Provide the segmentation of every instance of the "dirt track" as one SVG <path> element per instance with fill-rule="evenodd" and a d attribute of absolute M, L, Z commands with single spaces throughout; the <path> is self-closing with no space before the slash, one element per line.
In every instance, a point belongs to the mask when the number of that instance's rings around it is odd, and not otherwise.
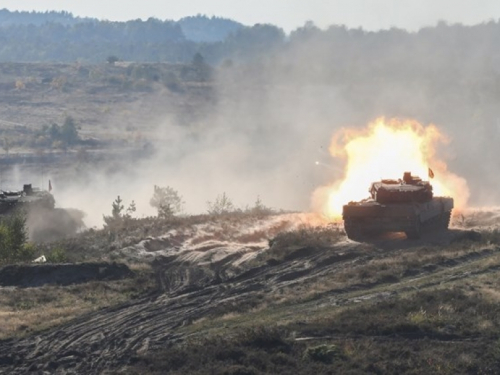
<path fill-rule="evenodd" d="M 345 240 L 330 248 L 299 248 L 289 253 L 283 261 L 269 261 L 266 265 L 255 267 L 233 266 L 244 253 L 232 253 L 215 262 L 203 265 L 186 261 L 184 253 L 156 259 L 154 264 L 158 277 L 159 290 L 153 294 L 118 307 L 111 308 L 89 314 L 57 328 L 30 337 L 0 342 L 0 373 L 22 374 L 32 371 L 46 370 L 51 373 L 67 373 L 92 374 L 118 370 L 134 362 L 135 357 L 152 349 L 182 340 L 184 336 L 177 329 L 188 325 L 201 318 L 212 316 L 230 305 L 245 308 L 259 295 L 267 295 L 284 288 L 307 284 L 347 269 L 355 269 L 375 260 L 385 261 L 423 246 L 432 247 L 436 241 L 442 244 L 449 243 L 468 232 L 450 231 L 447 236 L 429 236 L 420 241 L 405 241 L 399 238 L 381 239 L 369 244 L 360 244 Z M 321 293 L 315 298 L 303 301 L 293 306 L 294 313 L 322 306 L 339 306 L 371 299 L 392 298 L 402 292 L 415 287 L 412 283 L 420 279 L 419 288 L 453 281 L 458 278 L 471 277 L 476 272 L 493 272 L 495 266 L 468 273 L 463 269 L 468 264 L 497 255 L 500 248 L 485 247 L 465 254 L 460 254 L 420 267 L 411 268 L 396 278 L 388 277 L 365 283 L 352 284 L 344 288 L 333 288 Z"/>

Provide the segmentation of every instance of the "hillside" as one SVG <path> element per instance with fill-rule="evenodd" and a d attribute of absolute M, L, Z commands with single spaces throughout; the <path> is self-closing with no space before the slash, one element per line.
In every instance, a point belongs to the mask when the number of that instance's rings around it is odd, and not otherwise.
<path fill-rule="evenodd" d="M 221 43 L 231 34 L 243 28 L 243 24 L 227 19 L 200 15 L 182 18 L 178 21 L 150 18 L 146 20 L 133 20 L 121 22 L 76 17 L 68 12 L 23 12 L 0 9 L 0 39 L 3 43 L 0 53 L 0 61 L 34 62 L 47 61 L 71 62 L 78 60 L 93 62 L 103 62 L 110 56 L 114 55 L 123 60 L 132 61 L 149 61 L 188 62 L 204 43 Z"/>
<path fill-rule="evenodd" d="M 348 242 L 342 232 L 334 227 L 321 229 L 294 224 L 308 218 L 290 215 L 261 217 L 248 216 L 206 217 L 190 224 L 186 221 L 164 222 L 171 229 L 160 236 L 132 243 L 109 254 L 123 260 L 129 253 L 151 264 L 157 282 L 154 290 L 123 304 L 89 313 L 54 328 L 25 337 L 11 338 L 0 342 L 1 355 L 0 368 L 11 373 L 41 370 L 83 374 L 107 371 L 125 371 L 129 373 L 310 373 L 311 369 L 320 373 L 336 372 L 349 373 L 493 373 L 498 371 L 498 311 L 497 300 L 499 288 L 496 275 L 500 265 L 498 235 L 484 228 L 499 225 L 490 213 L 456 224 L 473 226 L 483 234 L 457 227 L 447 234 L 431 233 L 418 242 L 396 237 L 382 238 L 366 243 Z M 43 296 L 27 310 L 8 312 L 9 321 L 34 309 L 44 309 Z M 17 298 L 17 305 L 34 293 L 35 289 Z M 265 243 L 267 238 L 274 238 L 270 247 Z M 5 297 L 11 292 L 0 290 Z M 19 325 L 18 333 L 27 328 Z M 96 293 L 95 298 L 106 298 Z"/>
<path fill-rule="evenodd" d="M 153 19 L 115 22 L 76 18 L 67 13 L 28 14 L 0 11 L 0 189 L 17 190 L 27 183 L 53 193 L 56 208 L 29 216 L 24 228 L 23 214 L 10 221 L 0 215 L 0 373 L 93 374 L 97 373 L 176 374 L 500 374 L 499 272 L 500 267 L 498 143 L 500 139 L 500 53 L 497 47 L 500 21 L 471 26 L 440 24 L 412 33 L 396 29 L 372 32 L 335 25 L 322 30 L 309 23 L 289 34 L 267 23 L 247 27 L 228 20 L 198 16 L 175 21 Z M 418 150 L 398 168 L 419 168 L 434 178 L 436 195 L 454 195 L 456 207 L 449 232 L 431 231 L 418 240 L 407 240 L 401 232 L 356 242 L 346 238 L 342 222 L 328 220 L 316 213 L 351 200 L 330 195 L 351 171 L 346 150 L 351 144 L 337 139 L 361 138 L 356 159 L 360 175 L 377 174 L 387 159 L 403 160 L 401 149 Z M 387 132 L 367 143 L 367 124 L 382 118 L 397 127 L 416 130 L 404 143 Z M 447 170 L 450 187 L 466 187 L 438 194 L 438 182 Z M 347 189 L 368 195 L 368 186 L 353 177 Z M 32 260 L 43 256 L 49 264 L 32 264 Z M 375 177 L 398 179 L 400 175 Z"/>

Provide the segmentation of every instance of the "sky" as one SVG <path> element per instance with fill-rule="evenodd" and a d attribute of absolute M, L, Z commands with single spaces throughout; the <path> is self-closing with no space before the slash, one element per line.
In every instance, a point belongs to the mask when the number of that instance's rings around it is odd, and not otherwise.
<path fill-rule="evenodd" d="M 281 27 L 288 32 L 304 25 L 308 20 L 323 28 L 335 24 L 341 24 L 353 28 L 362 27 L 367 30 L 377 30 L 397 27 L 415 31 L 426 26 L 432 26 L 441 20 L 453 23 L 475 24 L 500 18 L 500 1 L 496 0 L 179 0 L 175 1 L 155 0 L 84 0 L 0 0 L 0 8 L 6 8 L 10 10 L 63 10 L 71 12 L 75 15 L 117 21 L 122 21 L 139 18 L 144 19 L 151 17 L 176 20 L 183 17 L 201 14 L 230 18 L 247 25 L 258 23 L 271 23 Z"/>

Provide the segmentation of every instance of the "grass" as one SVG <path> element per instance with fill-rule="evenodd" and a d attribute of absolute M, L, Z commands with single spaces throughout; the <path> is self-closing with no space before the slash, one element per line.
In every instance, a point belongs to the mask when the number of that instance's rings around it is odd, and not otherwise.
<path fill-rule="evenodd" d="M 484 229 L 478 232 L 479 233 L 481 237 L 481 241 L 484 243 L 491 244 L 500 245 L 500 230 L 496 228 L 494 229 Z"/>
<path fill-rule="evenodd" d="M 270 261 L 279 262 L 290 259 L 294 256 L 294 252 L 302 248 L 323 248 L 332 246 L 345 238 L 344 232 L 339 228 L 332 226 L 312 226 L 304 225 L 294 230 L 286 230 L 278 232 L 273 238 L 269 240 L 269 249 L 259 254 L 250 264 L 254 266 L 264 264 Z"/>
<path fill-rule="evenodd" d="M 489 269 L 494 269 L 500 262 L 500 254 L 491 246 L 483 247 L 479 244 L 473 246 L 458 243 L 445 247 L 420 247 L 392 252 L 378 252 L 370 247 L 361 247 L 349 252 L 358 252 L 354 262 L 341 262 L 338 267 L 332 268 L 330 272 L 323 274 L 319 277 L 312 277 L 284 287 L 267 291 L 260 304 L 287 304 L 308 301 L 317 301 L 327 297 L 336 296 L 353 296 L 377 292 L 392 291 L 399 288 L 419 288 L 428 284 L 435 285 L 460 272 L 485 272 Z M 289 250 L 284 257 L 293 257 L 294 251 Z M 338 255 L 333 251 L 329 254 L 333 258 Z M 261 255 L 256 259 L 261 261 L 265 258 Z M 323 260 L 319 258 L 317 262 L 321 264 Z M 254 309 L 260 305 L 254 304 Z"/>
<path fill-rule="evenodd" d="M 407 297 L 410 301 L 415 295 L 415 291 L 422 291 L 457 287 L 467 295 L 471 291 L 480 292 L 480 299 L 491 305 L 497 303 L 500 296 L 500 284 L 497 280 L 497 271 L 500 267 L 500 253 L 486 251 L 486 255 L 482 258 L 480 247 L 467 249 L 458 244 L 442 249 L 419 248 L 405 252 L 388 253 L 384 256 L 352 264 L 343 264 L 337 269 L 327 274 L 285 287 L 267 290 L 266 293 L 256 293 L 242 303 L 224 304 L 211 312 L 210 319 L 203 319 L 184 329 L 189 334 L 204 332 L 218 333 L 240 327 L 250 327 L 255 324 L 266 325 L 274 324 L 287 325 L 297 321 L 299 325 L 328 316 L 336 316 L 355 301 L 364 303 L 365 298 L 379 294 Z M 403 314 L 408 324 L 435 319 L 436 313 L 423 305 L 418 305 Z M 437 315 L 443 318 L 450 308 L 444 303 L 436 307 Z M 477 322 L 477 327 L 490 327 L 492 323 L 491 317 L 484 317 Z M 419 270 L 419 275 L 407 270 Z M 366 317 L 361 317 L 360 321 L 366 321 Z M 486 332 L 478 330 L 480 335 Z M 378 296 L 373 300 L 381 300 Z M 464 260 L 459 262 L 456 258 Z"/>
<path fill-rule="evenodd" d="M 22 336 L 61 324 L 85 313 L 122 303 L 133 298 L 138 297 L 155 288 L 155 284 L 152 272 L 149 266 L 138 265 L 130 267 L 134 270 L 135 277 L 118 281 L 104 282 L 93 282 L 65 287 L 55 286 L 46 286 L 39 288 L 0 288 L 0 316 L 2 320 L 0 327 L 0 339 Z"/>
<path fill-rule="evenodd" d="M 353 374 L 500 374 L 500 283 L 497 276 L 500 269 L 500 254 L 495 233 L 472 240 L 465 236 L 447 246 L 425 245 L 384 251 L 372 245 L 331 246 L 346 238 L 340 229 L 333 227 L 301 227 L 297 230 L 274 234 L 270 248 L 242 267 L 265 269 L 280 272 L 298 271 L 319 268 L 318 273 L 305 274 L 296 280 L 292 278 L 274 288 L 272 283 L 264 291 L 259 289 L 241 298 L 227 298 L 202 317 L 175 330 L 184 341 L 155 348 L 131 358 L 128 373 L 207 374 L 328 374 L 332 373 Z M 0 331 L 0 337 L 18 336 L 61 323 L 85 312 L 122 302 L 153 288 L 151 272 L 147 266 L 137 266 L 135 272 L 143 275 L 134 280 L 106 283 L 92 283 L 66 288 L 47 287 L 30 290 L 0 290 L 0 314 L 5 318 L 7 332 Z M 147 218 L 117 232 L 95 231 L 107 244 L 105 252 L 141 236 L 150 223 L 149 233 L 164 234 L 167 230 L 207 224 L 217 229 L 206 235 L 215 240 L 242 237 L 242 241 L 260 241 L 269 233 L 258 229 L 243 236 L 234 225 L 253 223 L 250 217 L 237 214 L 233 216 L 176 218 L 166 221 Z"/>
<path fill-rule="evenodd" d="M 231 301 L 221 304 L 211 311 L 209 317 L 195 322 L 182 330 L 187 334 L 221 334 L 226 331 L 256 325 L 268 326 L 274 324 L 284 326 L 296 323 L 300 326 L 315 320 L 321 320 L 328 316 L 337 316 L 354 303 L 365 304 L 372 298 L 376 301 L 382 299 L 376 295 L 394 296 L 388 299 L 404 297 L 411 301 L 417 291 L 431 290 L 457 287 L 466 294 L 473 290 L 481 293 L 480 299 L 489 303 L 497 303 L 500 296 L 500 282 L 497 281 L 496 270 L 500 268 L 500 253 L 479 247 L 468 248 L 458 243 L 446 248 L 418 248 L 377 255 L 372 249 L 365 248 L 365 261 L 358 261 L 352 264 L 341 264 L 337 269 L 316 278 L 304 279 L 297 283 L 285 287 L 268 289 L 265 293 L 257 292 L 248 297 L 243 301 Z M 436 319 L 436 313 L 423 305 L 418 305 L 403 314 L 407 325 Z M 436 307 L 438 317 L 445 317 L 451 308 L 444 303 Z M 484 317 L 478 320 L 476 326 L 486 328 L 493 324 L 491 317 Z M 477 334 L 481 335 L 488 330 L 479 330 Z M 361 321 L 366 321 L 366 317 L 360 317 Z"/>
<path fill-rule="evenodd" d="M 228 327 L 225 332 L 202 336 L 193 336 L 182 344 L 161 348 L 144 356 L 137 356 L 129 373 L 170 374 L 290 374 L 328 374 L 332 373 L 357 374 L 492 374 L 500 372 L 500 308 L 497 303 L 490 302 L 479 293 L 470 293 L 460 288 L 450 288 L 416 293 L 394 300 L 358 305 L 320 316 L 314 316 L 305 323 L 297 321 L 282 325 L 264 324 L 258 321 L 247 327 Z"/>
<path fill-rule="evenodd" d="M 313 336 L 342 334 L 349 335 L 392 336 L 396 335 L 413 338 L 421 338 L 425 337 L 434 338 L 452 337 L 458 339 L 482 337 L 498 338 L 500 333 L 500 306 L 496 303 L 484 298 L 480 292 L 476 291 L 472 292 L 461 286 L 449 288 L 442 288 L 428 291 L 418 292 L 399 298 L 358 306 L 352 306 L 345 309 L 331 317 L 323 316 L 309 321 L 307 329 L 301 328 L 304 334 Z M 484 324 L 487 320 L 491 324 Z"/>

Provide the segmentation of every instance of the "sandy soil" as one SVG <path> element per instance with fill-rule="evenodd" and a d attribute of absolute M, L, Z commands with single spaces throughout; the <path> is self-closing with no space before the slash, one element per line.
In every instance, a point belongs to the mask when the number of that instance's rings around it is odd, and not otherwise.
<path fill-rule="evenodd" d="M 115 256 L 138 257 L 151 260 L 157 275 L 158 289 L 155 293 L 119 306 L 88 314 L 60 327 L 25 338 L 0 341 L 0 372 L 15 374 L 44 370 L 51 373 L 70 374 L 91 374 L 120 370 L 133 363 L 135 357 L 150 350 L 181 341 L 186 337 L 185 327 L 235 305 L 246 306 L 256 295 L 273 296 L 285 290 L 316 285 L 318 297 L 296 301 L 293 308 L 296 313 L 326 306 L 339 307 L 371 300 L 394 298 L 417 287 L 421 290 L 471 277 L 480 273 L 497 272 L 499 266 L 494 262 L 487 263 L 499 255 L 500 247 L 474 242 L 469 229 L 455 228 L 445 233 L 431 233 L 416 241 L 408 241 L 398 234 L 374 240 L 368 243 L 358 243 L 342 238 L 333 246 L 292 248 L 283 259 L 252 265 L 255 257 L 269 249 L 266 238 L 275 230 L 293 229 L 293 225 L 302 225 L 306 219 L 294 220 L 289 216 L 277 216 L 248 223 L 239 223 L 223 228 L 217 226 L 199 225 L 179 231 L 171 231 L 160 237 L 147 239 L 134 246 L 118 250 Z M 364 282 L 328 283 L 329 278 L 380 264 L 395 264 L 399 261 L 406 267 L 397 276 L 377 277 Z M 474 227 L 497 225 L 498 213 L 481 213 L 483 221 Z M 419 263 L 420 253 L 428 259 L 427 264 Z M 466 243 L 459 248 L 453 248 L 455 242 Z"/>

